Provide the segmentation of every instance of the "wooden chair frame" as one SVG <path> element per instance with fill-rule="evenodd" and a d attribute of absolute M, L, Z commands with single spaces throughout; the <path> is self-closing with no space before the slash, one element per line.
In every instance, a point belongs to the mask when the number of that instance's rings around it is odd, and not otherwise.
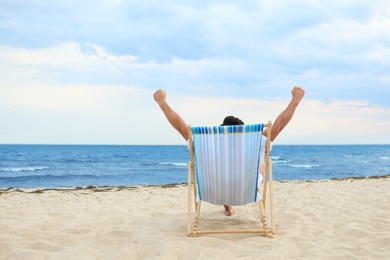
<path fill-rule="evenodd" d="M 258 229 L 244 230 L 199 230 L 199 226 L 201 205 L 201 201 L 196 201 L 197 192 L 196 173 L 194 158 L 194 151 L 191 127 L 189 124 L 188 126 L 190 153 L 190 160 L 188 164 L 188 186 L 187 231 L 187 235 L 194 237 L 203 234 L 233 233 L 257 233 L 264 234 L 265 237 L 272 237 L 275 233 L 274 201 L 272 170 L 272 162 L 270 158 L 270 144 L 272 128 L 272 122 L 270 121 L 263 126 L 267 128 L 267 138 L 265 160 L 265 170 L 263 182 L 262 198 L 258 200 L 260 211 L 260 221 L 262 224 L 262 228 Z M 268 208 L 270 211 L 270 227 L 268 226 L 266 216 L 266 210 L 267 192 L 269 195 L 269 204 Z M 195 215 L 193 220 L 191 206 L 194 200 L 195 210 Z M 260 187 L 258 187 L 259 191 L 260 194 Z"/>

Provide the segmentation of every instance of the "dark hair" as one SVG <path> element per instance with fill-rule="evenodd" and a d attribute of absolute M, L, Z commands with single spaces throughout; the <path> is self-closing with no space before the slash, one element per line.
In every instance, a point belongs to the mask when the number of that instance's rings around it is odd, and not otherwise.
<path fill-rule="evenodd" d="M 244 122 L 240 119 L 237 117 L 231 116 L 227 116 L 223 121 L 223 122 L 222 126 L 233 125 L 244 125 Z"/>

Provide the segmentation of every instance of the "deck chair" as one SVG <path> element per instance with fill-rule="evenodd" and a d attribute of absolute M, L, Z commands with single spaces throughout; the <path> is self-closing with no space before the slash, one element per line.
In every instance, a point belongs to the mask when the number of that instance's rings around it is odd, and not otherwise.
<path fill-rule="evenodd" d="M 270 120 L 267 124 L 236 125 L 226 126 L 209 126 L 194 127 L 188 126 L 189 136 L 190 160 L 188 164 L 188 205 L 187 236 L 195 236 L 202 234 L 225 233 L 258 233 L 270 238 L 275 234 L 273 184 L 272 177 L 272 163 L 269 157 L 272 124 Z M 199 228 L 201 202 L 207 202 L 212 204 L 237 206 L 255 202 L 259 203 L 259 222 L 256 228 L 249 230 L 227 230 L 223 229 L 209 230 L 203 230 Z M 259 184 L 258 180 L 260 173 L 260 151 L 262 134 L 264 127 L 268 127 L 265 161 L 265 170 L 263 182 Z M 270 201 L 268 206 L 271 222 L 269 227 L 266 218 L 266 201 Z M 193 203 L 195 212 L 193 217 L 192 207 Z M 270 198 L 267 200 L 267 193 Z"/>

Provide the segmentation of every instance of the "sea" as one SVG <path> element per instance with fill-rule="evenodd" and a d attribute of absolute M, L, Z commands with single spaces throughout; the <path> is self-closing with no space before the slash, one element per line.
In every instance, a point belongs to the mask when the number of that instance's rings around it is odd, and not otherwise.
<path fill-rule="evenodd" d="M 189 151 L 186 145 L 63 145 L 0 145 L 0 188 L 58 188 L 96 186 L 140 186 L 183 183 L 187 182 L 187 164 L 189 160 Z M 390 175 L 390 145 L 278 145 L 274 144 L 270 155 L 273 162 L 273 172 L 274 180 L 312 180 Z"/>

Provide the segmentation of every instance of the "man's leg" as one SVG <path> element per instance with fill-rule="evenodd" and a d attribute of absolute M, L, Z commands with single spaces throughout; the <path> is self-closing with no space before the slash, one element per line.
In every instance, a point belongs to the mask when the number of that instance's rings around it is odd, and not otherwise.
<path fill-rule="evenodd" d="M 228 205 L 224 205 L 226 215 L 229 216 L 233 215 L 233 211 L 232 206 Z"/>
<path fill-rule="evenodd" d="M 281 114 L 277 117 L 272 126 L 271 141 L 273 142 L 283 129 L 285 128 L 292 118 L 294 114 L 296 109 L 298 106 L 304 95 L 304 90 L 299 87 L 294 87 L 291 92 L 292 94 L 292 98 L 286 109 L 280 113 Z M 266 133 L 267 129 L 263 133 L 266 137 L 267 131 Z"/>

